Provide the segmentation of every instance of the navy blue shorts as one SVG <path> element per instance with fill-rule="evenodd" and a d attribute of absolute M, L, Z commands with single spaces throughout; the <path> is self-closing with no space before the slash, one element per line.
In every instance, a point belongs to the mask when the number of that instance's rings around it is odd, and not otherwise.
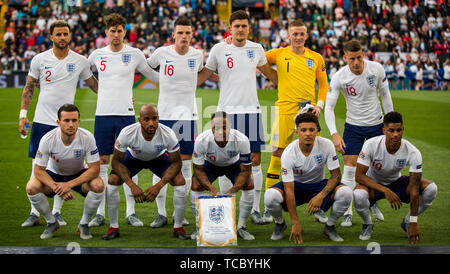
<path fill-rule="evenodd" d="M 294 182 L 294 191 L 296 206 L 299 206 L 303 204 L 307 203 L 321 191 L 327 185 L 328 179 L 325 179 L 321 181 L 316 183 L 307 184 L 296 182 Z M 331 206 L 333 202 L 330 198 L 332 193 L 331 191 L 323 200 L 322 204 L 320 208 L 326 212 Z M 272 188 L 278 188 L 285 192 L 284 185 L 282 181 L 281 181 L 271 187 Z M 282 207 L 284 211 L 288 211 L 286 201 L 282 202 Z M 341 185 L 343 184 L 339 182 L 337 186 Z"/>
<path fill-rule="evenodd" d="M 382 129 L 383 127 L 383 123 L 375 126 L 359 126 L 351 125 L 345 122 L 345 127 L 343 135 L 343 139 L 345 143 L 345 151 L 344 155 L 359 155 L 362 148 L 365 140 L 381 135 L 383 135 Z"/>
<path fill-rule="evenodd" d="M 231 127 L 245 134 L 248 138 L 250 142 L 250 148 L 251 152 L 258 152 L 264 150 L 265 146 L 264 131 L 263 132 L 262 115 L 259 113 L 249 113 L 245 114 L 230 114 L 231 123 Z"/>
<path fill-rule="evenodd" d="M 212 184 L 218 177 L 226 175 L 225 176 L 232 182 L 233 186 L 235 182 L 235 178 L 239 175 L 241 171 L 240 166 L 240 161 L 238 161 L 231 165 L 223 167 L 218 166 L 214 165 L 207 161 L 206 160 L 203 166 L 203 170 L 206 174 L 208 178 L 208 179 Z"/>
<path fill-rule="evenodd" d="M 109 155 L 113 154 L 115 141 L 119 134 L 122 129 L 127 126 L 135 123 L 136 121 L 134 116 L 96 116 L 95 119 L 94 131 L 94 135 L 99 152 L 100 155 Z"/>
<path fill-rule="evenodd" d="M 172 163 L 167 153 L 164 153 L 159 157 L 149 161 L 144 161 L 134 158 L 128 150 L 127 150 L 125 155 L 121 163 L 126 167 L 127 167 L 130 172 L 130 178 L 137 174 L 143 169 L 148 169 L 162 179 L 163 174 Z M 111 173 L 115 173 L 113 169 Z"/>
<path fill-rule="evenodd" d="M 171 128 L 175 133 L 178 139 L 180 146 L 180 153 L 183 154 L 192 155 L 194 150 L 194 141 L 198 134 L 197 121 L 193 120 L 159 120 L 159 123 L 163 124 Z"/>
<path fill-rule="evenodd" d="M 57 182 L 67 182 L 72 180 L 78 177 L 88 169 L 84 169 L 79 172 L 73 175 L 61 175 L 51 172 L 53 171 L 47 170 L 46 169 L 47 174 L 49 174 L 54 181 Z M 79 185 L 71 189 L 77 192 L 84 197 L 86 197 L 87 194 L 84 193 L 83 194 L 81 185 Z M 57 194 L 53 192 L 50 194 L 46 195 L 46 196 L 51 198 L 55 196 Z"/>
<path fill-rule="evenodd" d="M 33 122 L 31 129 L 30 135 L 30 139 L 28 157 L 32 158 L 34 159 L 38 149 L 41 138 L 47 133 L 57 127 L 57 126 L 43 124 L 35 122 Z"/>
<path fill-rule="evenodd" d="M 401 176 L 398 180 L 394 182 L 387 186 L 386 186 L 400 198 L 402 202 L 406 203 L 410 203 L 410 197 L 406 195 L 406 191 L 409 184 L 409 176 Z M 381 199 L 385 199 L 385 197 L 384 193 L 374 190 L 375 194 L 375 199 L 371 202 L 371 206 L 377 201 Z"/>

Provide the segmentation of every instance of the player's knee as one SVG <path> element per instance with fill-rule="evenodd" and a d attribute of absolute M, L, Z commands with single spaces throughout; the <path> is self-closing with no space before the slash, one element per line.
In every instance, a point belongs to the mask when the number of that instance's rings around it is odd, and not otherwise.
<path fill-rule="evenodd" d="M 110 185 L 120 186 L 123 182 L 122 181 L 118 175 L 114 173 L 111 173 L 109 177 L 108 178 L 108 182 L 106 182 Z"/>
<path fill-rule="evenodd" d="M 428 186 L 427 185 L 422 193 L 422 199 L 427 203 L 431 204 L 431 203 L 435 198 L 437 195 L 438 189 L 437 185 L 433 182 L 431 182 Z"/>
<path fill-rule="evenodd" d="M 360 207 L 369 200 L 369 193 L 364 189 L 358 188 L 353 191 L 353 196 L 355 207 L 356 208 Z"/>
<path fill-rule="evenodd" d="M 26 193 L 29 195 L 34 195 L 39 193 L 40 191 L 39 185 L 38 184 L 36 180 L 36 179 L 33 178 L 29 180 L 26 185 Z"/>
<path fill-rule="evenodd" d="M 101 193 L 103 192 L 105 188 L 105 184 L 104 183 L 100 177 L 97 178 L 91 181 L 90 187 L 90 191 L 94 192 L 95 193 Z"/>
<path fill-rule="evenodd" d="M 283 202 L 283 198 L 281 193 L 276 189 L 272 188 L 270 188 L 266 190 L 264 196 L 264 203 L 267 208 L 270 208 L 274 206 L 279 205 Z"/>
<path fill-rule="evenodd" d="M 343 185 L 336 190 L 336 193 L 334 198 L 335 202 L 337 200 L 341 201 L 346 204 L 349 204 L 346 206 L 350 206 L 350 204 L 353 198 L 353 192 L 351 188 L 347 186 Z"/>
<path fill-rule="evenodd" d="M 205 190 L 203 188 L 196 177 L 194 175 L 192 178 L 191 190 L 193 191 L 197 191 L 197 192 Z"/>
<path fill-rule="evenodd" d="M 183 176 L 180 171 L 180 173 L 173 179 L 173 182 L 174 186 L 184 186 L 185 184 L 185 180 Z"/>

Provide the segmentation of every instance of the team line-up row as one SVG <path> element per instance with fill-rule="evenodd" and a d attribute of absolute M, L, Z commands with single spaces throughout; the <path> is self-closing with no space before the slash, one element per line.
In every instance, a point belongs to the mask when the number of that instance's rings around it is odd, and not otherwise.
<path fill-rule="evenodd" d="M 49 27 L 54 48 L 33 57 L 21 102 L 19 131 L 26 135 L 27 113 L 36 86 L 40 91 L 30 136 L 29 157 L 34 158 L 32 175 L 27 185 L 27 192 L 31 205 L 31 214 L 21 226 L 26 227 L 39 224 L 41 213 L 48 224 L 41 238 L 50 238 L 58 227 L 65 224 L 60 213 L 63 201 L 73 198 L 72 188 L 86 196 L 83 216 L 78 227 L 82 239 L 92 238 L 88 228 L 105 224 L 105 200 L 111 227 L 102 239 L 112 239 L 120 236 L 118 222 L 119 186 L 123 184 L 127 203 L 126 223 L 136 226 L 143 225 L 134 211 L 134 203 L 157 200 L 158 216 L 151 226 L 160 227 L 168 222 L 165 205 L 167 182 L 174 186 L 174 236 L 183 239 L 192 238 L 183 230 L 185 205 L 190 190 L 192 212 L 196 212 L 193 201 L 206 189 L 214 196 L 218 192 L 211 184 L 218 177 L 222 193 L 233 193 L 242 189 L 237 229 L 238 236 L 246 240 L 255 239 L 246 229 L 247 218 L 258 224 L 276 221 L 271 240 L 281 240 L 286 224 L 281 213 L 283 209 L 289 212 L 292 221 L 291 236 L 296 243 L 302 243 L 303 229 L 297 217 L 296 206 L 308 202 L 308 212 L 325 225 L 324 234 L 334 241 L 342 241 L 335 228 L 336 221 L 343 215 L 341 226 L 352 226 L 352 202 L 364 221 L 360 239 L 369 240 L 373 226 L 370 209 L 378 220 L 384 217 L 375 201 L 385 197 L 395 209 L 403 202 L 411 202 L 411 210 L 402 222 L 402 227 L 408 234 L 409 242 L 416 243 L 419 239 L 417 216 L 429 206 L 437 193 L 436 183 L 421 178 L 422 165 L 420 152 L 406 140 L 402 140 L 403 126 L 401 115 L 394 110 L 385 73 L 380 64 L 365 60 L 359 41 L 348 41 L 344 47 L 346 66 L 340 69 L 328 84 L 323 57 L 303 46 L 309 34 L 302 20 L 291 21 L 289 28 L 290 46 L 265 52 L 259 44 L 246 40 L 249 33 L 249 17 L 244 11 L 236 11 L 230 17 L 231 38 L 214 46 L 204 66 L 201 53 L 189 46 L 192 33 L 191 21 L 181 16 L 174 22 L 173 45 L 159 48 L 147 61 L 140 50 L 124 45 L 125 19 L 116 13 L 105 17 L 106 31 L 110 44 L 93 52 L 87 59 L 71 51 L 68 46 L 71 38 L 70 26 L 65 21 L 56 21 Z M 260 108 L 256 88 L 256 68 L 278 86 L 278 99 L 270 144 L 273 149 L 265 183 L 263 217 L 259 208 L 262 190 L 261 151 L 265 144 Z M 196 87 L 207 79 L 220 82 L 220 93 L 217 111 L 212 117 L 211 128 L 197 136 L 196 121 L 198 117 L 195 98 Z M 73 105 L 78 79 L 83 80 L 98 95 L 94 134 L 79 127 L 79 110 Z M 139 122 L 135 122 L 132 92 L 134 74 L 137 70 L 159 85 L 158 107 L 148 104 L 140 109 Z M 334 108 L 341 92 L 348 106 L 343 137 L 336 131 Z M 137 173 L 147 167 L 154 173 L 153 186 L 144 191 L 137 185 Z M 333 141 L 317 136 L 320 129 L 318 119 L 324 107 L 326 123 Z M 341 175 L 336 151 L 344 155 L 344 167 Z M 410 176 L 402 177 L 399 171 L 409 165 Z M 54 196 L 53 212 L 49 207 L 46 195 Z M 325 163 L 332 176 L 325 180 Z M 384 116 L 377 94 L 381 95 L 384 112 L 390 114 Z M 320 86 L 316 101 L 315 82 Z M 107 175 L 111 157 L 112 173 Z M 292 143 L 294 131 L 299 138 Z M 331 208 L 329 218 L 323 213 Z M 98 80 L 91 73 L 97 70 Z M 87 166 L 82 164 L 86 157 Z"/>

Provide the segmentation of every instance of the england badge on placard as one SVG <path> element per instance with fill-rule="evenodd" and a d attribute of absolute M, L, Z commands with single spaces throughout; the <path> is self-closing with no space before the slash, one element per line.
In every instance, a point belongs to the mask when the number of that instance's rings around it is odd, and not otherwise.
<path fill-rule="evenodd" d="M 73 63 L 68 63 L 67 62 L 66 67 L 68 73 L 72 73 L 75 72 L 75 64 Z"/>
<path fill-rule="evenodd" d="M 314 66 L 314 60 L 310 59 L 306 59 L 306 61 L 307 67 L 312 69 Z"/>
<path fill-rule="evenodd" d="M 74 158 L 77 158 L 78 159 L 82 157 L 83 151 L 82 149 L 74 149 Z"/>
<path fill-rule="evenodd" d="M 194 70 L 195 69 L 196 61 L 195 59 L 188 59 L 188 66 L 190 70 Z"/>
<path fill-rule="evenodd" d="M 247 50 L 247 55 L 250 60 L 253 61 L 255 57 L 255 51 L 253 50 Z"/>
<path fill-rule="evenodd" d="M 366 78 L 367 80 L 368 85 L 371 87 L 375 86 L 375 76 L 373 75 L 371 75 Z"/>
<path fill-rule="evenodd" d="M 131 54 L 122 54 L 122 62 L 127 65 L 131 63 Z"/>
<path fill-rule="evenodd" d="M 218 205 L 220 206 L 210 206 L 209 209 L 209 216 L 210 220 L 217 224 L 221 223 L 223 221 L 224 217 L 224 206 L 222 205 Z"/>

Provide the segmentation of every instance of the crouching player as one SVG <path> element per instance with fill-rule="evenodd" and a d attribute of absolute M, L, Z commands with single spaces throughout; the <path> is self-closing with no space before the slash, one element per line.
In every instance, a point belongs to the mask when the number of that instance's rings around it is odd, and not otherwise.
<path fill-rule="evenodd" d="M 432 181 L 422 178 L 422 159 L 420 151 L 408 141 L 402 138 L 404 130 L 402 116 L 397 112 L 389 112 L 384 117 L 383 135 L 372 138 L 365 142 L 357 160 L 356 179 L 358 183 L 354 191 L 355 208 L 363 220 L 362 232 L 359 237 L 362 240 L 369 240 L 374 226 L 369 211 L 369 207 L 379 200 L 385 198 L 389 201 L 392 208 L 399 209 L 403 203 L 410 203 L 410 210 L 402 221 L 401 226 L 404 231 L 408 233 L 408 242 L 415 245 L 420 239 L 417 217 L 431 205 L 437 194 L 437 185 Z M 409 176 L 401 176 L 401 170 L 409 165 Z"/>
<path fill-rule="evenodd" d="M 83 240 L 92 238 L 88 225 L 89 220 L 95 212 L 101 201 L 104 184 L 99 176 L 100 166 L 100 159 L 94 136 L 88 131 L 79 127 L 80 121 L 80 114 L 78 108 L 71 104 L 65 104 L 59 108 L 58 113 L 57 127 L 44 135 L 40 142 L 35 160 L 34 175 L 27 184 L 26 191 L 31 203 L 46 220 L 47 226 L 39 238 L 44 239 L 52 238 L 55 231 L 59 228 L 59 224 L 50 211 L 48 200 L 45 196 L 52 197 L 56 194 L 61 196 L 66 201 L 74 198 L 72 189 L 85 197 L 83 215 L 77 230 Z"/>
<path fill-rule="evenodd" d="M 291 235 L 290 239 L 299 244 L 303 244 L 303 229 L 297 214 L 296 207 L 308 202 L 308 213 L 313 214 L 321 210 L 326 211 L 331 207 L 331 212 L 325 225 L 323 233 L 333 241 L 340 242 L 344 240 L 338 235 L 335 226 L 336 222 L 346 211 L 352 201 L 352 190 L 340 182 L 341 176 L 339 164 L 333 144 L 330 140 L 317 136 L 318 128 L 318 119 L 313 113 L 302 113 L 295 118 L 296 132 L 299 138 L 287 146 L 281 157 L 281 168 L 282 181 L 274 185 L 265 192 L 264 202 L 275 221 L 275 227 L 271 239 L 280 241 L 283 237 L 283 233 L 287 226 L 282 214 L 282 209 L 289 212 L 292 222 Z M 330 179 L 325 179 L 325 163 L 331 175 Z"/>
<path fill-rule="evenodd" d="M 216 196 L 218 190 L 211 184 L 220 176 L 226 176 L 231 182 L 233 186 L 227 190 L 225 194 L 233 194 L 242 189 L 242 193 L 239 204 L 239 213 L 237 229 L 237 236 L 246 240 L 253 240 L 256 238 L 246 230 L 246 223 L 251 212 L 254 198 L 254 185 L 251 176 L 251 161 L 250 141 L 244 134 L 237 130 L 231 128 L 231 121 L 227 113 L 222 111 L 219 111 L 213 114 L 211 121 L 211 130 L 208 130 L 199 135 L 195 141 L 193 159 L 193 168 L 194 174 L 191 189 L 191 205 L 192 211 L 196 216 L 196 210 L 195 206 L 197 197 L 201 195 L 204 190 L 209 190 L 211 195 Z M 195 232 L 191 237 L 194 238 L 197 236 Z"/>
<path fill-rule="evenodd" d="M 107 233 L 103 237 L 104 240 L 110 240 L 120 236 L 118 220 L 118 209 L 120 201 L 119 188 L 125 182 L 130 188 L 135 201 L 138 203 L 149 202 L 153 202 L 163 187 L 169 182 L 174 188 L 173 198 L 174 214 L 174 224 L 173 233 L 174 237 L 181 239 L 191 239 L 186 234 L 182 226 L 185 208 L 185 181 L 181 173 L 181 166 L 182 166 L 178 140 L 171 128 L 159 123 L 159 116 L 155 105 L 147 104 L 141 107 L 139 121 L 122 129 L 116 141 L 112 162 L 112 169 L 106 189 L 106 199 L 107 209 L 110 220 L 110 227 Z M 159 182 L 144 191 L 132 181 L 132 177 L 143 169 L 148 169 L 161 178 Z"/>

